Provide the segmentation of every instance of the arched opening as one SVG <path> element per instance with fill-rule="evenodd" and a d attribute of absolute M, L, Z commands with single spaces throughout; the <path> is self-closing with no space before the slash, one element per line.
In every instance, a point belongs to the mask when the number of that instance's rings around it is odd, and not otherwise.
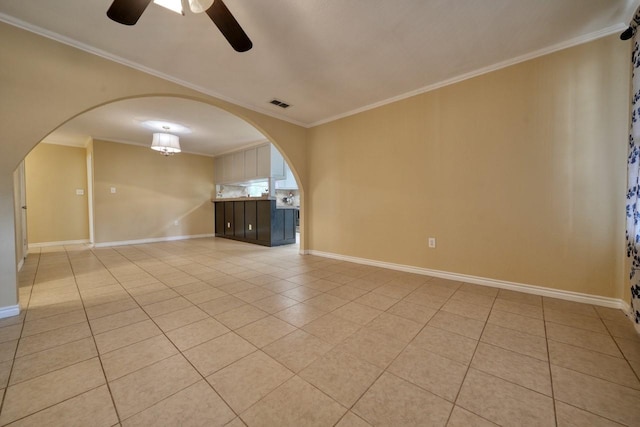
<path fill-rule="evenodd" d="M 195 174 L 191 179 L 185 175 L 194 172 L 194 159 L 179 173 L 178 157 L 202 156 L 214 159 L 211 184 L 218 187 L 207 199 L 222 197 L 220 189 L 224 183 L 227 188 L 241 189 L 249 196 L 247 189 L 266 183 L 269 198 L 276 200 L 278 208 L 299 208 L 303 190 L 297 178 L 296 167 L 288 162 L 274 140 L 243 119 L 218 107 L 201 101 L 175 96 L 147 96 L 123 99 L 100 105 L 83 112 L 57 127 L 28 156 L 27 179 L 39 173 L 43 186 L 30 186 L 29 198 L 32 209 L 54 203 L 77 205 L 76 212 L 56 210 L 60 218 L 52 223 L 51 212 L 45 221 L 36 221 L 38 210 L 30 209 L 29 222 L 32 226 L 29 243 L 35 246 L 51 246 L 64 243 L 94 243 L 99 246 L 211 234 L 210 228 L 212 221 L 205 221 L 208 210 L 191 202 L 178 206 L 185 188 L 201 186 L 200 194 L 190 194 L 196 200 L 206 192 L 207 179 Z M 265 145 L 272 146 L 271 150 L 281 163 L 281 174 L 267 174 L 249 170 L 249 162 L 245 171 L 242 157 L 237 171 L 227 170 L 222 180 L 222 157 L 237 156 Z M 152 133 L 166 131 L 179 137 L 183 153 L 162 163 L 148 151 Z M 58 188 L 54 181 L 67 180 L 59 187 L 68 186 L 71 178 L 58 176 L 85 166 L 87 185 L 77 184 L 72 197 L 70 188 Z M 54 161 L 65 162 L 63 153 L 77 157 L 82 150 L 86 152 L 87 161 L 69 160 L 69 165 L 60 164 L 51 169 L 46 166 Z M 125 203 L 126 207 L 106 209 L 105 205 L 118 204 L 118 185 L 130 191 Z M 136 156 L 140 160 L 127 171 L 121 165 L 117 174 L 103 171 L 119 164 L 131 163 Z M 144 177 L 143 163 L 149 163 L 149 174 L 159 174 L 165 177 Z M 94 166 L 100 171 L 95 179 L 96 190 L 94 198 Z M 133 217 L 128 212 L 133 209 L 142 213 Z M 193 222 L 199 211 L 200 225 Z M 285 189 L 289 197 L 281 197 Z M 172 193 L 170 188 L 181 187 Z M 105 198 L 105 187 L 110 194 Z M 85 198 L 84 206 L 78 201 Z M 62 174 L 55 167 L 65 170 Z M 169 199 L 163 205 L 162 198 Z M 200 168 L 207 164 L 200 162 Z"/>

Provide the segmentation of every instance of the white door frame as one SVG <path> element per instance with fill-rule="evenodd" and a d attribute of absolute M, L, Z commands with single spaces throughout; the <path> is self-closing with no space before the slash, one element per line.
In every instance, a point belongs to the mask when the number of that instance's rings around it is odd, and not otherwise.
<path fill-rule="evenodd" d="M 89 242 L 92 246 L 94 243 L 94 223 L 93 200 L 93 168 L 92 153 L 88 151 L 87 156 L 87 197 L 88 211 L 89 233 Z"/>
<path fill-rule="evenodd" d="M 20 179 L 20 204 L 21 208 L 22 234 L 22 241 L 24 258 L 26 258 L 28 254 L 28 245 L 27 222 L 27 211 L 26 188 L 26 183 L 25 164 L 24 159 L 20 165 L 20 169 L 19 173 Z"/>

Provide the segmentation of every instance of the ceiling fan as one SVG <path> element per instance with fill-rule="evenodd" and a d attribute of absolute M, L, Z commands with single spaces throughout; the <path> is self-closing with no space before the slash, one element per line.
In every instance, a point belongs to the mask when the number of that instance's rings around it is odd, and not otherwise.
<path fill-rule="evenodd" d="M 194 13 L 198 13 L 205 12 L 221 32 L 236 52 L 244 52 L 252 49 L 252 43 L 237 21 L 226 6 L 222 0 L 188 0 L 190 10 Z M 142 14 L 152 0 L 114 0 L 107 12 L 107 16 L 114 21 L 124 25 L 135 25 Z"/>

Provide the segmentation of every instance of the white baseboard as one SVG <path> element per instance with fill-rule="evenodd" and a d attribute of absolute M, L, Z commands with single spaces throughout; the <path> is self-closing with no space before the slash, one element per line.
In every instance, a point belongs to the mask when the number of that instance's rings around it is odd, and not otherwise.
<path fill-rule="evenodd" d="M 389 269 L 436 277 L 468 283 L 516 291 L 531 294 L 596 305 L 610 308 L 623 309 L 626 303 L 619 299 L 599 296 L 538 286 L 481 277 L 449 272 L 429 269 L 407 265 L 391 263 L 313 250 L 308 250 L 307 254 L 328 258 Z"/>
<path fill-rule="evenodd" d="M 175 236 L 171 236 L 154 238 L 150 238 L 133 240 L 119 241 L 107 242 L 95 243 L 93 247 L 100 248 L 118 246 L 122 246 L 131 245 L 151 243 L 164 242 L 182 240 L 201 238 L 214 237 L 214 233 L 210 234 L 191 235 Z"/>
<path fill-rule="evenodd" d="M 28 244 L 28 249 L 39 248 L 57 246 L 72 245 L 83 244 L 87 244 L 91 242 L 87 239 L 80 240 L 59 241 L 55 242 L 48 242 L 32 243 Z"/>
<path fill-rule="evenodd" d="M 17 270 L 19 273 L 24 265 L 25 258 L 23 258 L 18 262 L 17 266 Z"/>
<path fill-rule="evenodd" d="M 20 308 L 19 304 L 17 304 L 12 306 L 0 307 L 0 319 L 19 315 L 20 313 Z"/>

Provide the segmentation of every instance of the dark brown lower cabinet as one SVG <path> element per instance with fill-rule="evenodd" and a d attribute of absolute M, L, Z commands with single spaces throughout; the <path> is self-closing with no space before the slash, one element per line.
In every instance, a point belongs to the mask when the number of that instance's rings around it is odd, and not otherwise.
<path fill-rule="evenodd" d="M 229 237 L 233 237 L 235 232 L 234 221 L 234 206 L 233 202 L 224 204 L 224 216 L 225 226 L 223 235 Z"/>
<path fill-rule="evenodd" d="M 245 236 L 245 212 L 244 208 L 245 206 L 245 202 L 240 201 L 236 201 L 232 203 L 234 212 L 233 216 L 234 226 L 234 237 L 242 240 Z"/>
<path fill-rule="evenodd" d="M 257 201 L 248 201 L 244 203 L 244 226 L 245 239 L 248 241 L 252 241 L 257 240 Z"/>
<path fill-rule="evenodd" d="M 224 203 L 215 203 L 215 235 L 224 235 L 225 227 L 225 207 Z"/>
<path fill-rule="evenodd" d="M 277 209 L 275 200 L 257 200 L 255 201 L 215 201 L 215 236 L 222 237 L 268 246 L 275 246 L 296 243 L 296 225 L 297 209 Z"/>

